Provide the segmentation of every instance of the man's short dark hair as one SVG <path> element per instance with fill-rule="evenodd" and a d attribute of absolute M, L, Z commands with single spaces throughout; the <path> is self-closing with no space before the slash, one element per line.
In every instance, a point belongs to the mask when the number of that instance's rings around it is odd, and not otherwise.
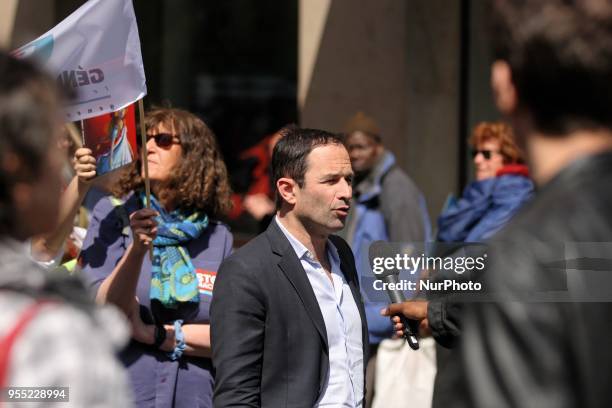
<path fill-rule="evenodd" d="M 272 171 L 274 186 L 275 190 L 278 179 L 285 177 L 293 179 L 300 187 L 304 187 L 304 179 L 307 168 L 307 158 L 310 152 L 316 147 L 331 144 L 343 145 L 343 141 L 340 136 L 323 130 L 313 129 L 305 129 L 294 126 L 289 126 L 283 129 L 283 136 L 274 147 L 272 157 Z M 276 190 L 276 202 L 277 208 L 281 207 L 282 199 Z"/>
<path fill-rule="evenodd" d="M 579 129 L 612 128 L 612 3 L 606 0 L 493 0 L 493 13 L 491 37 L 496 58 L 507 61 L 511 68 L 513 82 L 517 90 L 519 107 L 528 111 L 532 116 L 538 130 L 548 134 L 566 134 Z"/>
<path fill-rule="evenodd" d="M 13 186 L 18 182 L 31 182 L 39 175 L 58 125 L 58 113 L 59 93 L 55 81 L 40 69 L 28 61 L 18 60 L 0 50 L 0 234 L 10 231 L 15 220 L 12 199 Z"/>

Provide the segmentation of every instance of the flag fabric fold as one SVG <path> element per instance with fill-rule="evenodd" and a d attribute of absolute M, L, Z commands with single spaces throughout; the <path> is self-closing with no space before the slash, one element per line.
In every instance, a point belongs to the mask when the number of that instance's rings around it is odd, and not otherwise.
<path fill-rule="evenodd" d="M 119 110 L 143 97 L 147 92 L 138 31 L 132 0 L 90 0 L 52 29 L 35 40 L 12 52 L 16 58 L 34 58 L 52 74 L 56 76 L 58 83 L 74 91 L 77 97 L 65 106 L 66 121 L 74 121 L 85 119 Z"/>

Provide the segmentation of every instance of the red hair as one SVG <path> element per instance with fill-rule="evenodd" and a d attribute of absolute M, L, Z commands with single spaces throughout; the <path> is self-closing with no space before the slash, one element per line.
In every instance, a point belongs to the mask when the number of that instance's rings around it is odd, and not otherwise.
<path fill-rule="evenodd" d="M 474 129 L 472 135 L 469 140 L 469 144 L 474 148 L 483 143 L 489 141 L 496 141 L 500 143 L 500 152 L 504 159 L 504 164 L 517 163 L 524 163 L 524 154 L 515 141 L 513 130 L 508 124 L 501 122 L 480 122 Z"/>

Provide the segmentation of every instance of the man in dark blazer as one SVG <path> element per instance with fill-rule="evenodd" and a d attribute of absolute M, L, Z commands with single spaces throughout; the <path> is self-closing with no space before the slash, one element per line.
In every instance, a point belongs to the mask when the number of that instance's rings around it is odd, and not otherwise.
<path fill-rule="evenodd" d="M 274 148 L 272 167 L 277 196 L 277 213 L 266 231 L 238 250 L 223 262 L 216 277 L 211 308 L 211 335 L 213 363 L 216 369 L 214 407 L 293 407 L 338 406 L 361 407 L 363 403 L 365 362 L 368 345 L 366 321 L 352 252 L 344 240 L 331 234 L 343 228 L 350 204 L 352 172 L 349 156 L 341 141 L 334 135 L 323 131 L 291 127 Z"/>

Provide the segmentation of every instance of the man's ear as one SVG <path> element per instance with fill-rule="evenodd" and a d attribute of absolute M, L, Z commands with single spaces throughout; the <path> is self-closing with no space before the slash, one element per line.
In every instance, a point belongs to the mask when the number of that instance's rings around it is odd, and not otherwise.
<path fill-rule="evenodd" d="M 296 189 L 298 188 L 297 184 L 294 179 L 284 177 L 277 180 L 276 185 L 278 193 L 284 201 L 291 205 L 295 205 L 296 201 Z"/>
<path fill-rule="evenodd" d="M 501 113 L 505 115 L 510 115 L 516 111 L 518 103 L 516 89 L 512 80 L 512 72 L 508 62 L 501 60 L 497 60 L 492 64 L 491 71 L 491 84 L 493 91 L 496 106 Z"/>

